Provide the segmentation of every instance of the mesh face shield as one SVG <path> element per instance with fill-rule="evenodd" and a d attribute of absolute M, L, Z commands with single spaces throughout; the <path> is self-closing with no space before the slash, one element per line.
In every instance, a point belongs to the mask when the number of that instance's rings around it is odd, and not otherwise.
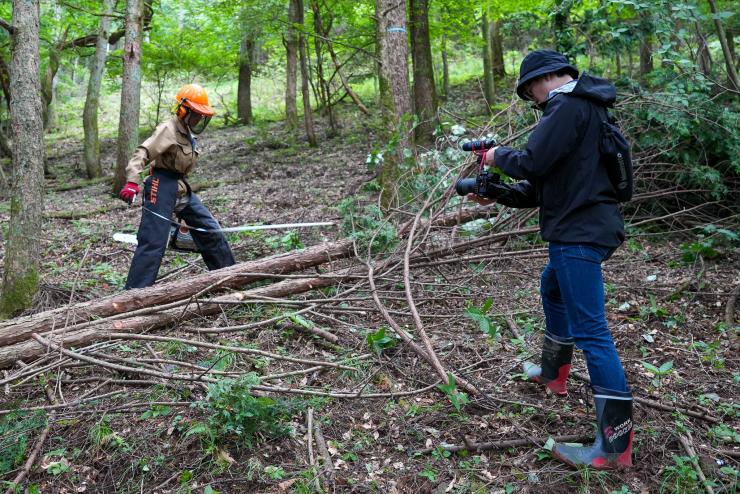
<path fill-rule="evenodd" d="M 202 133 L 208 125 L 211 119 L 211 116 L 204 116 L 188 108 L 187 111 L 188 112 L 184 121 L 188 126 L 191 132 L 197 135 Z"/>

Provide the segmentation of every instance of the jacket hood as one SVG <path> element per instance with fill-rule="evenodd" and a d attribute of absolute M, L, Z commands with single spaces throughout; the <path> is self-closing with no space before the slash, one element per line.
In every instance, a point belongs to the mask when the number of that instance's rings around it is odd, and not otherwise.
<path fill-rule="evenodd" d="M 602 106 L 612 107 L 616 99 L 616 88 L 612 83 L 605 79 L 593 76 L 587 73 L 583 73 L 572 90 L 570 94 L 591 100 Z"/>

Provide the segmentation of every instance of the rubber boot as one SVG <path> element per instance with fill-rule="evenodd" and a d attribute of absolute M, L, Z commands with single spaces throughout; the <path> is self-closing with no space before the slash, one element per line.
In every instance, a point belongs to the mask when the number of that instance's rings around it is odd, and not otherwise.
<path fill-rule="evenodd" d="M 542 347 L 541 367 L 531 362 L 524 362 L 523 368 L 529 379 L 545 386 L 556 394 L 562 396 L 567 396 L 567 379 L 570 372 L 573 353 L 574 343 L 572 339 L 567 339 L 561 338 L 546 332 Z"/>
<path fill-rule="evenodd" d="M 599 469 L 624 469 L 632 466 L 632 449 L 633 435 L 632 408 L 633 400 L 630 392 L 619 392 L 593 386 L 598 428 L 595 442 L 592 446 L 578 447 L 557 443 L 553 446 L 552 453 L 554 457 L 572 466 L 589 466 Z"/>

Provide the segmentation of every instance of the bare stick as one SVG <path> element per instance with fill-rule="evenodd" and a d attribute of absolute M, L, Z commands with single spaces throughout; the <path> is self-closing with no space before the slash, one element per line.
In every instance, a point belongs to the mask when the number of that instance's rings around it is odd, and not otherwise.
<path fill-rule="evenodd" d="M 61 404 L 38 406 L 24 408 L 8 409 L 0 410 L 0 416 L 15 412 L 26 412 L 42 410 L 54 410 L 74 407 L 86 403 L 104 398 L 107 398 L 123 394 L 127 391 L 124 390 L 115 391 L 96 396 Z"/>
<path fill-rule="evenodd" d="M 733 345 L 737 345 L 740 339 L 737 334 L 733 329 L 735 325 L 735 306 L 737 298 L 740 293 L 740 284 L 738 284 L 732 291 L 726 305 L 725 316 L 725 323 Z"/>
<path fill-rule="evenodd" d="M 428 454 L 440 448 L 446 451 L 455 452 L 465 450 L 475 452 L 487 450 L 502 449 L 515 447 L 528 446 L 533 443 L 543 444 L 547 442 L 550 437 L 539 437 L 535 438 L 529 438 L 479 443 L 467 442 L 467 444 L 459 445 L 441 444 L 437 447 L 418 450 L 419 454 Z M 561 436 L 555 436 L 551 438 L 557 442 L 585 442 L 592 441 L 594 437 L 579 435 L 565 435 Z"/>
<path fill-rule="evenodd" d="M 182 338 L 168 337 L 122 333 L 111 333 L 109 337 L 113 338 L 135 340 L 142 340 L 166 342 L 174 342 L 211 349 L 264 356 L 278 360 L 283 360 L 291 362 L 305 364 L 314 366 L 319 365 L 319 366 L 332 367 L 347 370 L 355 370 L 354 368 L 331 362 L 294 358 L 260 350 L 238 347 L 220 345 L 190 340 Z"/>
<path fill-rule="evenodd" d="M 703 472 L 698 461 L 696 452 L 693 447 L 690 439 L 680 433 L 678 436 L 679 441 L 690 458 L 691 463 L 707 493 L 708 494 L 714 494 L 714 490 L 708 482 L 706 477 Z"/>
<path fill-rule="evenodd" d="M 5 494 L 13 494 L 18 491 L 15 490 L 26 478 L 36 461 L 36 459 L 41 451 L 44 443 L 47 438 L 51 428 L 54 417 L 54 412 L 52 412 L 48 418 L 48 422 L 38 439 L 36 444 L 32 452 L 25 463 L 23 468 L 14 479 L 11 484 L 5 492 Z"/>
<path fill-rule="evenodd" d="M 314 422 L 314 433 L 317 446 L 323 460 L 324 466 L 322 475 L 326 475 L 328 485 L 327 492 L 333 492 L 335 483 L 334 472 L 334 468 L 319 422 Z"/>
<path fill-rule="evenodd" d="M 103 361 L 98 359 L 77 353 L 64 348 L 63 347 L 45 339 L 36 333 L 32 333 L 32 337 L 41 344 L 58 351 L 67 356 L 75 359 L 107 368 L 123 372 L 130 372 L 168 379 L 184 380 L 189 381 L 202 381 L 212 383 L 219 382 L 215 379 L 201 376 L 167 373 L 141 368 L 130 367 Z"/>

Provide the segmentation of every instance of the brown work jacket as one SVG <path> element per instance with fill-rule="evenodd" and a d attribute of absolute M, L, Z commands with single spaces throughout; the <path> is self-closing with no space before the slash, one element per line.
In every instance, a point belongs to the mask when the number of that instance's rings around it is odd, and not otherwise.
<path fill-rule="evenodd" d="M 173 116 L 171 119 L 159 125 L 151 136 L 140 145 L 136 149 L 126 168 L 127 181 L 141 184 L 140 173 L 148 167 L 159 168 L 181 173 L 185 179 L 195 166 L 199 152 L 197 146 L 191 143 L 189 131 L 185 125 L 177 116 Z M 178 185 L 178 198 L 186 194 L 187 188 L 184 180 L 179 180 Z"/>

